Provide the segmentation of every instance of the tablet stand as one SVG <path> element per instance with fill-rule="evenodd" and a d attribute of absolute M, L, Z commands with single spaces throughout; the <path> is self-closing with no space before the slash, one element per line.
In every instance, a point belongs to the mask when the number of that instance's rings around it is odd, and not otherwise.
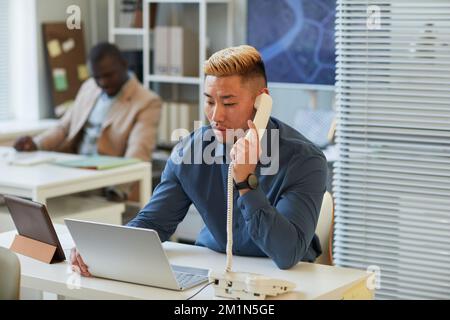
<path fill-rule="evenodd" d="M 10 248 L 14 252 L 27 256 L 49 264 L 57 261 L 53 261 L 54 259 L 57 247 L 46 243 L 28 238 L 20 235 L 16 235 L 14 240 Z"/>

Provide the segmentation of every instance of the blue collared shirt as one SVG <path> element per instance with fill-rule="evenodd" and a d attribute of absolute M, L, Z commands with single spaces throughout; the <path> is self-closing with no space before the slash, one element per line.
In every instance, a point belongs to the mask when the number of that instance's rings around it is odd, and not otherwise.
<path fill-rule="evenodd" d="M 265 164 L 258 163 L 255 173 L 258 177 L 259 187 L 241 196 L 235 189 L 234 194 L 233 227 L 233 253 L 237 255 L 256 256 L 268 256 L 282 269 L 290 268 L 302 260 L 313 262 L 321 253 L 321 247 L 315 232 L 323 197 L 326 190 L 327 166 L 326 159 L 321 151 L 298 132 L 275 118 L 271 118 L 267 129 L 278 129 L 279 149 L 269 148 L 271 158 L 278 157 L 278 169 L 276 174 L 268 175 L 260 174 L 264 168 L 270 167 L 271 163 Z M 189 207 L 193 203 L 202 217 L 205 224 L 197 239 L 196 244 L 221 252 L 225 252 L 227 239 L 226 226 L 226 194 L 228 163 L 225 148 L 209 135 L 211 126 L 197 129 L 176 146 L 163 172 L 160 183 L 156 188 L 150 201 L 128 225 L 128 226 L 156 229 L 162 241 L 168 240 L 185 216 Z M 195 162 L 195 158 L 212 149 L 213 156 L 218 160 L 213 163 Z M 182 159 L 190 158 L 192 164 L 180 163 Z"/>
<path fill-rule="evenodd" d="M 102 92 L 97 99 L 95 104 L 91 111 L 87 120 L 83 127 L 82 132 L 81 140 L 78 146 L 78 154 L 85 155 L 98 155 L 97 141 L 101 134 L 103 124 L 110 110 L 113 105 L 118 99 L 122 92 L 122 88 L 116 95 L 112 97 L 108 96 L 106 92 Z M 130 70 L 128 73 L 128 78 L 132 77 L 133 74 Z"/>
<path fill-rule="evenodd" d="M 82 130 L 82 137 L 78 149 L 78 154 L 85 155 L 94 155 L 98 154 L 97 147 L 97 141 L 101 133 L 102 126 L 109 111 L 116 100 L 116 96 L 114 97 L 110 97 L 103 91 L 98 98 Z"/>

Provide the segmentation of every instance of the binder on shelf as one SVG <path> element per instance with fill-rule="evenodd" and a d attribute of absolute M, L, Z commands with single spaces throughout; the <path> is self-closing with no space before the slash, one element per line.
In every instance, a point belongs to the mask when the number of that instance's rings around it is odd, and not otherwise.
<path fill-rule="evenodd" d="M 201 122 L 201 117 L 199 113 L 199 103 L 192 103 L 190 104 L 191 110 L 191 120 L 192 130 L 195 130 L 199 128 L 202 124 L 196 123 L 197 122 Z"/>
<path fill-rule="evenodd" d="M 198 58 L 199 54 L 198 37 L 191 29 L 176 26 L 170 27 L 170 43 L 172 55 L 170 61 L 171 68 L 173 71 L 173 75 L 193 77 L 199 77 L 199 63 Z"/>
<path fill-rule="evenodd" d="M 163 75 L 182 76 L 198 77 L 199 73 L 198 50 L 198 41 L 194 32 L 186 28 L 178 26 L 157 26 L 155 29 L 155 35 L 154 44 L 155 50 L 154 66 L 155 74 Z"/>
<path fill-rule="evenodd" d="M 158 138 L 159 142 L 166 142 L 170 140 L 168 123 L 169 119 L 169 105 L 166 101 L 162 103 L 162 108 L 161 113 L 160 122 L 158 130 Z"/>
<path fill-rule="evenodd" d="M 193 120 L 194 122 L 193 111 L 194 109 L 191 104 L 187 103 L 180 103 L 179 106 L 179 110 L 180 128 L 184 129 L 190 132 L 193 130 Z"/>
<path fill-rule="evenodd" d="M 169 40 L 169 27 L 165 26 L 156 26 L 154 33 L 155 37 L 154 44 L 155 49 L 154 50 L 154 70 L 155 74 L 165 75 L 169 74 L 169 53 L 170 53 L 168 44 Z"/>
<path fill-rule="evenodd" d="M 162 106 L 162 110 L 158 132 L 158 143 L 168 143 L 172 142 L 171 138 L 173 132 L 177 129 L 184 129 L 191 133 L 194 129 L 194 123 L 198 118 L 198 105 L 194 103 L 184 102 L 164 102 Z"/>
<path fill-rule="evenodd" d="M 179 103 L 178 106 L 178 110 L 179 114 L 178 116 L 179 120 L 178 122 L 179 128 L 185 130 L 189 130 L 189 117 L 190 119 L 189 110 L 189 105 L 186 103 Z"/>
<path fill-rule="evenodd" d="M 169 51 L 170 56 L 169 63 L 169 74 L 176 76 L 183 76 L 183 28 L 175 26 L 169 28 Z"/>
<path fill-rule="evenodd" d="M 169 135 L 169 141 L 172 141 L 171 137 L 175 130 L 177 130 L 179 127 L 179 112 L 178 103 L 174 102 L 170 102 L 170 113 L 169 126 L 170 130 Z"/>

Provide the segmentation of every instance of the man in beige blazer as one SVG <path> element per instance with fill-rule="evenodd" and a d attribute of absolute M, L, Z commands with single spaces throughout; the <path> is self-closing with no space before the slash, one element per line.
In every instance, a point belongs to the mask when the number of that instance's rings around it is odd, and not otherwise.
<path fill-rule="evenodd" d="M 108 43 L 100 43 L 91 49 L 89 56 L 89 61 L 92 77 L 83 84 L 78 93 L 73 106 L 67 111 L 59 122 L 57 126 L 33 138 L 27 136 L 19 138 L 13 146 L 19 151 L 47 150 L 90 155 L 102 155 L 132 157 L 138 158 L 145 161 L 149 161 L 156 142 L 156 137 L 161 109 L 161 100 L 157 94 L 144 88 L 134 76 L 128 72 L 127 63 L 116 46 Z"/>

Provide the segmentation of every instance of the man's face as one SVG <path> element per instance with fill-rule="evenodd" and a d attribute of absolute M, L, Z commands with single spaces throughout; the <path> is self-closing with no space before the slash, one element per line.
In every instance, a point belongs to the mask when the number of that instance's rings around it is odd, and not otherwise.
<path fill-rule="evenodd" d="M 100 60 L 96 63 L 91 65 L 92 76 L 93 76 L 98 86 L 109 96 L 115 96 L 119 92 L 127 77 L 127 70 L 126 63 L 115 57 L 107 55 Z"/>
<path fill-rule="evenodd" d="M 214 131 L 215 135 L 219 142 L 223 143 L 227 143 L 226 134 L 226 129 L 241 129 L 248 130 L 247 120 L 254 118 L 255 110 L 253 106 L 257 93 L 252 91 L 250 83 L 242 81 L 242 77 L 237 75 L 233 76 L 217 77 L 208 75 L 205 80 L 205 113 Z"/>

